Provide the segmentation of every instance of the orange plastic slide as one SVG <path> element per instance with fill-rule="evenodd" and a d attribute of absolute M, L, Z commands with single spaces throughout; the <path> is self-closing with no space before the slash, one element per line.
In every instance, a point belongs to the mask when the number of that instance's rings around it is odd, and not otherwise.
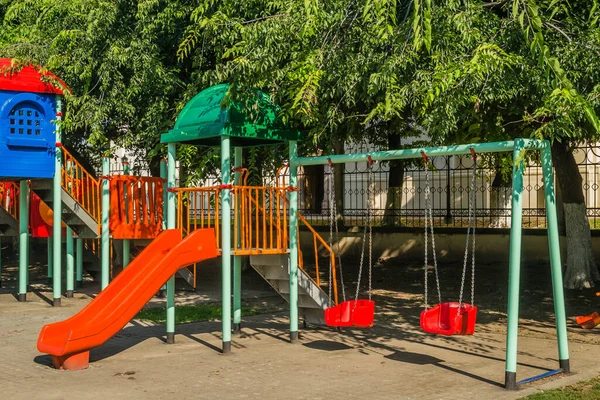
<path fill-rule="evenodd" d="M 165 230 L 121 272 L 99 295 L 77 314 L 64 321 L 47 325 L 42 328 L 37 345 L 39 352 L 51 354 L 55 368 L 73 370 L 87 368 L 89 361 L 89 350 L 100 346 L 122 329 L 168 280 L 172 276 L 181 268 L 217 256 L 217 249 L 215 243 L 215 234 L 213 229 L 198 229 L 182 240 L 181 230 Z"/>

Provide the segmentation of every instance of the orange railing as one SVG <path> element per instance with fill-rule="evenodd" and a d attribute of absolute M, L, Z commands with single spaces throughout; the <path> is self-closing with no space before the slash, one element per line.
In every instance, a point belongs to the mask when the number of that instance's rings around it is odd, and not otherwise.
<path fill-rule="evenodd" d="M 177 227 L 182 229 L 184 236 L 197 229 L 208 228 L 215 228 L 215 238 L 218 249 L 220 245 L 220 220 L 219 215 L 220 195 L 221 187 L 203 187 L 201 188 L 180 188 L 176 189 L 177 195 Z"/>
<path fill-rule="evenodd" d="M 0 203 L 1 207 L 5 209 L 8 213 L 10 215 L 18 221 L 19 219 L 19 184 L 12 182 L 0 182 Z"/>
<path fill-rule="evenodd" d="M 87 213 L 98 223 L 101 219 L 101 188 L 100 181 L 91 174 L 76 160 L 72 154 L 62 147 L 62 166 L 61 170 L 62 176 L 62 186 L 64 190 L 68 192 L 71 197 L 76 200 Z"/>
<path fill-rule="evenodd" d="M 233 255 L 286 254 L 289 248 L 289 202 L 287 198 L 288 188 L 283 186 L 272 187 L 254 186 L 234 186 L 232 190 L 232 225 L 228 228 L 232 230 Z M 220 199 L 221 191 L 220 187 L 205 187 L 203 188 L 186 188 L 176 189 L 178 196 L 178 211 L 177 226 L 186 234 L 198 228 L 215 228 L 217 246 L 220 247 L 220 235 L 224 228 L 220 224 Z M 336 262 L 334 252 L 328 244 L 302 216 L 298 214 L 299 222 L 305 225 L 313 236 L 313 242 L 315 262 L 314 270 L 304 265 L 302 254 L 299 249 L 299 265 L 321 289 L 329 279 L 322 280 L 319 265 L 319 244 L 327 252 L 331 263 L 333 302 L 338 304 Z M 298 244 L 301 237 L 298 233 Z"/>

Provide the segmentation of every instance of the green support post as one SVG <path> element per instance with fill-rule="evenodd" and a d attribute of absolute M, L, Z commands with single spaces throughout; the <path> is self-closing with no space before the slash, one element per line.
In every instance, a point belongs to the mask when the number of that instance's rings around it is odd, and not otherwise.
<path fill-rule="evenodd" d="M 163 229 L 167 228 L 168 204 L 168 194 L 167 190 L 168 186 L 167 179 L 168 181 L 167 162 L 166 158 L 160 161 L 160 177 L 165 180 L 163 184 Z"/>
<path fill-rule="evenodd" d="M 66 298 L 73 298 L 74 286 L 75 262 L 73 230 L 67 226 L 66 233 Z"/>
<path fill-rule="evenodd" d="M 542 164 L 547 222 L 547 228 L 552 281 L 557 335 L 558 342 L 559 366 L 565 374 L 570 372 L 570 367 L 565 306 L 562 275 L 559 236 L 556 205 L 551 147 L 549 142 L 545 140 L 542 152 Z"/>
<path fill-rule="evenodd" d="M 231 255 L 231 211 L 230 184 L 230 171 L 231 167 L 230 156 L 230 138 L 227 136 L 221 136 L 221 165 L 222 187 L 221 193 L 222 223 L 221 235 L 222 267 L 222 350 L 223 354 L 227 354 L 231 352 Z"/>
<path fill-rule="evenodd" d="M 175 340 L 175 276 L 172 276 L 167 282 L 166 288 L 167 294 L 167 313 L 166 317 L 167 339 L 167 344 L 173 344 Z M 167 162 L 168 174 L 167 185 L 169 189 L 176 187 L 176 144 L 172 143 L 168 143 L 168 158 Z M 172 191 L 168 192 L 167 217 L 167 229 L 176 229 L 176 193 Z"/>
<path fill-rule="evenodd" d="M 20 224 L 19 249 L 19 284 L 18 299 L 21 303 L 26 301 L 28 278 L 28 270 L 29 234 L 28 230 L 29 222 L 29 192 L 28 182 L 25 180 L 20 181 L 19 206 Z"/>
<path fill-rule="evenodd" d="M 76 242 L 76 288 L 80 290 L 83 286 L 83 262 L 84 252 L 83 239 L 77 237 Z"/>
<path fill-rule="evenodd" d="M 47 281 L 49 285 L 52 284 L 53 270 L 53 249 L 54 251 L 53 242 L 53 237 L 49 235 L 47 243 L 47 276 Z"/>
<path fill-rule="evenodd" d="M 289 258 L 290 274 L 290 292 L 289 296 L 290 312 L 290 339 L 291 343 L 297 342 L 298 338 L 298 238 L 297 219 L 298 199 L 296 190 L 290 190 L 289 223 L 290 253 Z M 289 183 L 291 188 L 297 188 L 297 167 L 292 165 L 293 161 L 297 158 L 297 141 L 289 141 L 289 158 L 290 162 L 289 173 Z"/>
<path fill-rule="evenodd" d="M 508 303 L 507 318 L 508 323 L 507 330 L 506 358 L 505 379 L 505 388 L 512 390 L 519 389 L 516 380 L 518 328 L 519 318 L 520 265 L 521 260 L 522 230 L 523 178 L 525 165 L 522 156 L 522 152 L 524 148 L 523 140 L 517 139 L 514 146 L 513 153 L 513 176 L 512 197 L 509 271 Z"/>
<path fill-rule="evenodd" d="M 233 299 L 233 333 L 241 333 L 241 319 L 242 315 L 241 294 L 241 276 L 242 256 L 234 255 Z M 234 185 L 240 185 L 241 173 L 238 169 L 242 167 L 243 159 L 243 148 L 239 147 L 234 147 L 234 166 L 235 170 L 234 179 Z M 241 212 L 239 199 L 236 198 L 234 205 L 238 210 L 236 223 L 237 227 L 237 237 L 241 238 Z"/>
<path fill-rule="evenodd" d="M 163 184 L 163 227 L 162 225 L 163 230 L 167 229 L 168 202 L 167 187 L 168 189 L 167 180 L 167 159 L 161 159 L 160 164 L 160 177 L 165 180 Z M 163 298 L 166 297 L 166 284 L 161 287 L 159 292 L 159 296 Z"/>
<path fill-rule="evenodd" d="M 62 138 L 62 130 L 60 122 L 62 119 L 62 97 L 57 95 L 56 99 L 57 113 L 56 118 L 57 122 L 55 130 L 55 137 L 57 145 L 55 151 L 55 171 L 53 181 L 53 264 L 53 306 L 57 307 L 61 306 L 61 301 L 62 291 L 61 287 L 62 281 L 62 225 L 62 201 L 61 197 L 62 187 L 62 145 L 60 145 Z"/>
<path fill-rule="evenodd" d="M 129 239 L 123 239 L 123 268 L 127 267 L 130 261 L 130 243 L 131 243 Z M 123 175 L 130 175 L 130 165 L 128 161 L 124 157 L 123 164 Z M 129 198 L 125 198 L 125 205 L 126 215 L 130 215 L 126 211 L 132 206 Z"/>
<path fill-rule="evenodd" d="M 110 244 L 109 221 L 110 195 L 109 180 L 105 178 L 102 179 L 101 228 L 101 290 L 104 290 L 108 286 L 110 278 Z M 110 174 L 110 160 L 109 156 L 105 155 L 102 160 L 102 173 L 103 177 L 108 177 Z"/>

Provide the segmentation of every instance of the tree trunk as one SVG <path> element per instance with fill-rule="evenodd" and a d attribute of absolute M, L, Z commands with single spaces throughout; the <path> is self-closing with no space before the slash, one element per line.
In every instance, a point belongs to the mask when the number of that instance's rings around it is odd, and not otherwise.
<path fill-rule="evenodd" d="M 321 214 L 322 210 L 322 205 L 324 197 L 324 165 L 317 165 L 313 166 L 305 166 L 304 169 L 304 207 L 310 213 Z"/>
<path fill-rule="evenodd" d="M 510 228 L 511 224 L 510 218 L 504 212 L 511 209 L 512 191 L 512 175 L 508 173 L 505 177 L 498 168 L 491 186 L 490 205 L 492 212 L 490 227 L 497 228 Z"/>
<path fill-rule="evenodd" d="M 400 210 L 402 206 L 402 188 L 404 180 L 405 168 L 405 163 L 401 160 L 393 160 L 389 162 L 389 168 L 388 187 L 383 222 L 384 226 L 394 226 L 401 225 L 401 219 Z M 398 149 L 401 144 L 401 136 L 388 131 L 388 150 Z"/>
<path fill-rule="evenodd" d="M 345 164 L 334 164 L 335 193 L 336 209 L 337 213 L 336 218 L 338 222 L 339 228 L 344 226 L 343 210 L 344 212 L 344 189 L 345 185 L 344 176 Z M 336 154 L 344 154 L 345 150 L 344 141 L 339 141 L 335 143 L 334 150 Z"/>
<path fill-rule="evenodd" d="M 586 207 L 582 184 L 582 177 L 580 173 L 572 151 L 566 144 L 555 142 L 552 147 L 552 152 L 558 184 L 562 192 L 567 244 L 567 264 L 564 281 L 565 287 L 571 289 L 581 289 L 593 287 L 595 281 L 600 280 L 600 275 L 592 253 L 591 234 L 586 212 Z"/>

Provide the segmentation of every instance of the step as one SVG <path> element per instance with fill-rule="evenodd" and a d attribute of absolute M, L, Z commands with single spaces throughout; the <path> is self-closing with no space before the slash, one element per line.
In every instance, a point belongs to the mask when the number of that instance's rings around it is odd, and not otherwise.
<path fill-rule="evenodd" d="M 81 206 L 75 199 L 70 196 L 68 192 L 61 188 L 62 213 L 61 217 L 64 222 L 75 231 L 78 237 L 83 238 L 98 238 L 98 224 Z M 34 180 L 31 185 L 32 190 L 51 208 L 53 208 L 52 180 Z"/>
<path fill-rule="evenodd" d="M 275 255 L 254 255 L 250 256 L 250 264 L 269 284 L 276 291 L 288 302 L 290 290 L 289 283 L 289 257 L 284 254 L 277 254 Z M 323 324 L 323 310 L 329 306 L 329 298 L 303 270 L 299 268 L 298 273 L 298 305 L 301 313 L 307 323 L 319 324 Z"/>
<path fill-rule="evenodd" d="M 193 288 L 194 288 L 195 280 L 194 274 L 186 267 L 181 269 L 177 271 L 176 276 L 178 278 L 185 280 L 187 284 Z"/>
<path fill-rule="evenodd" d="M 0 235 L 5 236 L 19 236 L 19 222 L 2 207 L 0 207 Z"/>

